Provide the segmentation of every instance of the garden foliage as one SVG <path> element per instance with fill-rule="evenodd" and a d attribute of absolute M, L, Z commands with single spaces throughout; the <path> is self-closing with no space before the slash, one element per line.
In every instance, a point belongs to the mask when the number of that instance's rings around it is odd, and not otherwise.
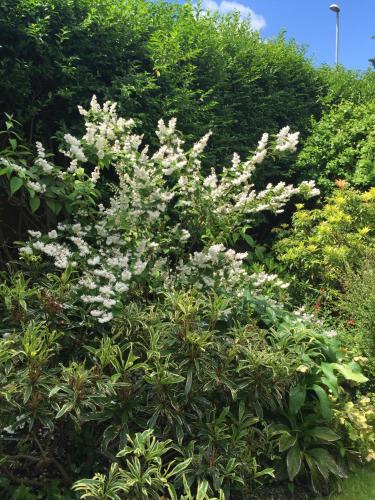
<path fill-rule="evenodd" d="M 375 213 L 374 72 L 358 73 L 341 68 L 314 68 L 302 49 L 282 36 L 265 41 L 240 14 L 219 15 L 206 12 L 201 5 L 137 0 L 2 0 L 0 7 L 0 108 L 3 131 L 0 138 L 0 498 L 16 500 L 129 499 L 212 500 L 249 499 L 280 485 L 307 495 L 328 494 L 355 460 L 365 464 L 375 459 L 375 357 L 375 318 L 374 239 Z M 92 98 L 89 109 L 78 106 Z"/>
<path fill-rule="evenodd" d="M 275 137 L 263 134 L 254 153 L 244 160 L 234 153 L 231 163 L 205 177 L 200 161 L 210 133 L 186 150 L 173 118 L 167 124 L 160 120 L 157 131 L 159 149 L 151 150 L 142 144 L 142 137 L 133 132 L 134 122 L 117 116 L 116 106 L 108 101 L 101 107 L 94 97 L 89 110 L 79 109 L 85 120 L 85 134 L 80 138 L 66 133 L 61 150 L 70 164 L 66 171 L 55 165 L 39 143 L 36 158 L 24 163 L 3 159 L 4 177 L 10 186 L 17 184 L 34 211 L 42 210 L 52 191 L 66 218 L 45 234 L 30 230 L 30 240 L 20 245 L 19 266 L 10 265 L 0 288 L 2 322 L 1 357 L 1 473 L 12 483 L 22 482 L 37 491 L 44 490 L 52 479 L 62 487 L 71 487 L 85 498 L 249 498 L 258 484 L 274 478 L 308 482 L 315 491 L 325 490 L 332 479 L 345 477 L 345 433 L 333 411 L 348 400 L 347 384 L 357 385 L 367 381 L 358 364 L 343 353 L 336 339 L 331 337 L 314 317 L 288 310 L 281 301 L 287 285 L 276 275 L 252 271 L 245 254 L 232 246 L 246 234 L 246 227 L 259 224 L 258 214 L 264 211 L 280 212 L 293 195 L 309 197 L 319 193 L 310 181 L 295 187 L 281 183 L 257 191 L 251 182 L 255 169 L 268 155 L 279 156 L 296 149 L 299 135 L 284 127 Z M 104 169 L 113 170 L 118 180 L 109 199 L 97 204 L 94 196 Z M 78 185 L 87 186 L 80 193 L 78 208 L 71 210 L 62 201 Z M 52 189 L 54 179 L 68 191 Z"/>

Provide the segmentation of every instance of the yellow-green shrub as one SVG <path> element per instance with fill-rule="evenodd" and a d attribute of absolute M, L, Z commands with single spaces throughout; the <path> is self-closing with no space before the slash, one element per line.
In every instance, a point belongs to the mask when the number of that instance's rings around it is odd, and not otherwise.
<path fill-rule="evenodd" d="M 349 443 L 348 448 L 352 447 L 353 449 L 358 450 L 362 460 L 368 462 L 375 460 L 375 408 L 368 396 L 364 396 L 357 402 L 348 401 L 342 408 L 335 411 L 335 416 L 342 430 L 347 435 L 347 439 Z"/>
<path fill-rule="evenodd" d="M 297 205 L 298 210 L 293 217 L 291 228 L 279 230 L 280 238 L 275 247 L 278 259 L 288 265 L 290 270 L 295 274 L 295 288 L 304 295 L 309 292 L 314 292 L 318 295 L 323 295 L 332 298 L 341 288 L 341 282 L 344 272 L 356 269 L 361 259 L 369 249 L 375 245 L 375 187 L 363 193 L 350 188 L 344 181 L 339 181 L 339 187 L 322 207 L 311 210 L 306 209 L 301 205 Z"/>

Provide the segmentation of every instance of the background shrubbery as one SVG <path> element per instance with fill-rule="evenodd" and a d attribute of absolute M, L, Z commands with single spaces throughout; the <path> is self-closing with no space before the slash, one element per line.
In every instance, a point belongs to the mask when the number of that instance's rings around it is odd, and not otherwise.
<path fill-rule="evenodd" d="M 311 176 L 325 192 L 330 192 L 339 178 L 350 182 L 353 186 L 365 188 L 375 185 L 375 99 L 359 104 L 349 101 L 345 101 L 329 109 L 319 121 L 314 121 L 311 133 L 307 139 L 300 154 L 296 165 L 304 178 L 309 172 Z"/>
<path fill-rule="evenodd" d="M 316 99 L 321 85 L 319 76 L 297 45 L 280 38 L 265 43 L 250 27 L 248 22 L 240 20 L 238 16 L 216 17 L 191 6 L 158 2 L 107 0 L 36 1 L 24 0 L 4 0 L 1 5 L 0 36 L 2 56 L 0 66 L 0 111 L 9 113 L 22 123 L 26 139 L 31 142 L 42 139 L 46 147 L 52 135 L 65 125 L 71 129 L 80 124 L 76 105 L 88 102 L 94 92 L 101 100 L 110 99 L 117 101 L 121 111 L 140 121 L 148 143 L 155 145 L 154 128 L 160 116 L 177 118 L 181 130 L 189 142 L 211 129 L 215 132 L 208 154 L 210 165 L 229 158 L 234 140 L 239 153 L 247 154 L 248 148 L 254 146 L 264 130 L 275 132 L 287 124 L 296 130 L 306 133 L 310 116 L 320 113 Z"/>

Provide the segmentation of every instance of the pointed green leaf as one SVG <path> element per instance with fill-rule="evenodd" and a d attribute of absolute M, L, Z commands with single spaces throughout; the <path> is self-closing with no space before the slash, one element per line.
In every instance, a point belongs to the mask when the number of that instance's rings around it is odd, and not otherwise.
<path fill-rule="evenodd" d="M 188 395 L 190 392 L 192 384 L 193 374 L 192 369 L 191 367 L 187 373 L 185 388 L 185 395 Z"/>
<path fill-rule="evenodd" d="M 169 483 L 168 482 L 167 488 L 170 496 L 170 500 L 178 500 L 177 494 L 174 487 Z"/>
<path fill-rule="evenodd" d="M 320 408 L 324 419 L 329 423 L 332 419 L 332 410 L 330 401 L 326 392 L 321 386 L 314 384 L 312 388 L 314 388 L 313 389 L 317 395 L 320 403 Z"/>
<path fill-rule="evenodd" d="M 57 419 L 61 417 L 66 413 L 70 411 L 73 407 L 73 404 L 69 403 L 65 403 L 59 411 L 56 416 L 56 420 Z"/>
<path fill-rule="evenodd" d="M 302 454 L 298 442 L 296 442 L 292 448 L 288 451 L 287 458 L 287 467 L 288 475 L 291 482 L 298 474 L 300 470 L 302 462 Z"/>
<path fill-rule="evenodd" d="M 51 199 L 46 199 L 46 202 L 51 211 L 56 215 L 58 215 L 62 208 L 62 204 L 58 201 Z"/>
<path fill-rule="evenodd" d="M 196 500 L 204 500 L 207 493 L 208 487 L 209 485 L 207 481 L 205 480 L 201 482 L 198 485 L 196 496 Z"/>
<path fill-rule="evenodd" d="M 293 446 L 296 443 L 297 437 L 289 434 L 284 434 L 280 437 L 279 442 L 279 451 L 282 452 L 286 451 L 287 450 Z"/>
<path fill-rule="evenodd" d="M 180 475 L 183 471 L 187 470 L 186 469 L 190 464 L 192 460 L 192 458 L 189 458 L 180 463 L 177 464 L 167 475 L 167 477 L 170 477 Z"/>
<path fill-rule="evenodd" d="M 289 396 L 289 408 L 290 412 L 295 416 L 302 407 L 305 401 L 306 397 L 306 388 L 299 385 L 297 385 L 291 389 Z"/>
<path fill-rule="evenodd" d="M 27 402 L 30 398 L 32 391 L 32 387 L 31 385 L 27 385 L 25 388 L 24 393 L 23 403 L 26 404 Z"/>
<path fill-rule="evenodd" d="M 15 176 L 11 178 L 10 183 L 10 189 L 11 195 L 15 194 L 22 186 L 23 184 L 23 180 L 18 177 L 15 177 Z"/>
<path fill-rule="evenodd" d="M 29 202 L 30 207 L 33 213 L 37 211 L 40 206 L 41 202 L 40 203 L 40 198 L 37 196 L 33 196 L 35 197 L 30 197 Z"/>
<path fill-rule="evenodd" d="M 332 430 L 326 427 L 316 427 L 311 430 L 308 434 L 315 438 L 326 441 L 331 442 L 332 442 L 336 441 L 340 439 L 340 436 Z"/>

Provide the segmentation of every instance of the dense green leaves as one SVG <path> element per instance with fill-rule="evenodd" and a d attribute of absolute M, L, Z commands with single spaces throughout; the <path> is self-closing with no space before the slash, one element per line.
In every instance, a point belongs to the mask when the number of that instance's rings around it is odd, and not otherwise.
<path fill-rule="evenodd" d="M 335 181 L 341 179 L 348 181 L 351 185 L 363 188 L 373 186 L 375 182 L 375 98 L 359 104 L 346 101 L 329 109 L 319 121 L 314 122 L 312 131 L 306 141 L 297 161 L 297 167 L 304 175 L 308 175 L 315 179 L 320 187 L 326 192 L 331 191 Z"/>
<path fill-rule="evenodd" d="M 102 99 L 116 100 L 124 112 L 142 122 L 147 142 L 153 143 L 155 124 L 160 117 L 176 116 L 188 142 L 212 128 L 215 139 L 208 153 L 211 165 L 233 153 L 233 143 L 240 154 L 246 155 L 265 130 L 274 132 L 288 123 L 294 130 L 307 131 L 309 116 L 318 113 L 319 107 L 316 102 L 321 80 L 301 49 L 280 37 L 266 43 L 239 16 L 229 16 L 219 20 L 216 15 L 209 15 L 192 6 L 139 0 L 81 0 L 61 1 L 4 0 L 0 7 L 0 112 L 12 113 L 23 125 L 28 140 L 49 139 L 61 126 L 76 127 L 78 122 L 77 104 L 87 104 L 94 92 Z"/>

